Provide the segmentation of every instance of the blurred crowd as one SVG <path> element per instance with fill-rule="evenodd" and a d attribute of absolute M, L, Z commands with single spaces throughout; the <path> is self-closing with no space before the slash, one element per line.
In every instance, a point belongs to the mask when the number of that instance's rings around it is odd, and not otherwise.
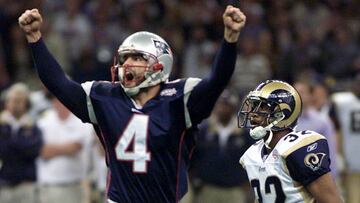
<path fill-rule="evenodd" d="M 176 57 L 173 73 L 173 77 L 197 76 L 201 77 L 207 73 L 223 31 L 221 17 L 222 12 L 226 4 L 234 4 L 240 7 L 247 16 L 247 25 L 242 33 L 236 72 L 232 86 L 241 94 L 261 81 L 268 78 L 277 78 L 292 82 L 301 74 L 307 74 L 311 79 L 322 80 L 336 90 L 342 90 L 354 76 L 360 72 L 359 35 L 360 29 L 359 14 L 360 6 L 358 1 L 342 0 L 323 0 L 319 1 L 305 0 L 290 1 L 286 0 L 246 0 L 242 1 L 194 0 L 104 0 L 100 1 L 90 0 L 68 0 L 62 1 L 40 0 L 21 1 L 1 0 L 0 5 L 0 78 L 0 89 L 6 87 L 13 82 L 19 80 L 28 82 L 36 88 L 38 81 L 35 76 L 30 54 L 23 35 L 17 25 L 17 19 L 24 10 L 36 7 L 45 15 L 44 37 L 51 50 L 71 77 L 78 81 L 97 79 L 109 79 L 109 68 L 118 47 L 124 38 L 135 31 L 146 30 L 157 33 L 168 41 Z"/>
<path fill-rule="evenodd" d="M 231 96 L 223 95 L 226 104 L 218 104 L 231 108 L 217 107 L 211 118 L 201 126 L 199 141 L 200 145 L 194 155 L 195 159 L 191 175 L 191 202 L 211 202 L 200 199 L 208 197 L 216 202 L 222 201 L 215 198 L 228 191 L 225 197 L 239 199 L 237 194 L 248 194 L 249 189 L 246 183 L 246 175 L 238 163 L 238 159 L 245 148 L 251 143 L 246 133 L 235 129 L 234 117 L 244 95 L 262 81 L 269 79 L 280 79 L 296 85 L 304 101 L 304 109 L 298 128 L 318 131 L 328 138 L 333 161 L 332 168 L 334 177 L 343 188 L 344 195 L 357 194 L 356 188 L 360 188 L 360 160 L 353 156 L 358 153 L 353 137 L 360 137 L 360 103 L 359 99 L 360 93 L 360 2 L 348 0 L 244 0 L 240 1 L 200 0 L 69 0 L 62 1 L 46 0 L 32 0 L 24 1 L 0 0 L 0 89 L 2 100 L 1 111 L 12 112 L 7 102 L 23 105 L 25 117 L 5 113 L 0 123 L 11 123 L 13 130 L 1 127 L 2 134 L 17 134 L 22 123 L 32 119 L 36 125 L 32 133 L 37 137 L 37 130 L 42 131 L 42 138 L 36 143 L 31 143 L 32 159 L 37 159 L 37 166 L 47 171 L 35 181 L 35 176 L 21 177 L 30 182 L 38 181 L 46 191 L 42 194 L 52 194 L 48 185 L 75 183 L 84 188 L 84 177 L 88 180 L 88 174 L 80 171 L 70 177 L 52 179 L 52 172 L 59 174 L 57 165 L 67 161 L 74 161 L 61 159 L 78 153 L 82 150 L 96 148 L 96 160 L 100 160 L 99 164 L 81 166 L 87 172 L 89 168 L 99 167 L 92 174 L 91 182 L 97 182 L 100 194 L 105 190 L 106 169 L 102 152 L 91 129 L 87 132 L 76 131 L 77 136 L 69 136 L 65 126 L 72 130 L 77 128 L 75 123 L 61 106 L 43 88 L 36 74 L 25 38 L 17 24 L 17 19 L 24 10 L 34 8 L 40 9 L 44 16 L 43 37 L 52 52 L 70 77 L 79 82 L 94 80 L 110 80 L 110 68 L 117 50 L 123 39 L 135 31 L 146 30 L 159 34 L 170 44 L 175 57 L 175 62 L 171 78 L 202 77 L 209 73 L 215 52 L 223 33 L 221 14 L 227 4 L 233 4 L 240 7 L 247 17 L 246 25 L 241 34 L 235 72 L 227 91 Z M 18 104 L 6 90 L 17 82 L 23 82 L 14 89 L 23 92 L 27 104 Z M 3 157 L 0 157 L 0 201 L 2 196 L 1 189 L 8 183 L 1 181 Z M 60 160 L 55 160 L 52 167 L 47 160 L 59 156 Z M 213 176 L 226 169 L 227 176 L 223 174 L 219 178 Z M 64 129 L 64 132 L 56 131 L 58 136 L 53 135 L 54 129 Z M 252 201 L 250 197 L 242 197 L 243 202 Z M 348 111 L 341 110 L 351 106 L 355 108 Z M 350 162 L 352 167 L 350 171 L 345 170 Z M 82 134 L 89 134 L 90 138 L 82 138 Z M 8 153 L 0 148 L 0 155 Z M 92 158 L 86 157 L 85 161 L 90 163 Z M 63 149 L 57 152 L 50 150 L 58 148 Z M 211 163 L 203 159 L 209 159 L 214 156 Z M 360 202 L 356 197 L 351 202 Z M 62 171 L 72 171 L 71 167 Z M 352 125 L 347 126 L 345 120 Z M 8 145 L 0 142 L 0 146 Z M 77 188 L 69 188 L 74 192 Z M 30 191 L 26 184 L 26 191 Z M 45 123 L 51 122 L 54 126 Z M 47 143 L 50 149 L 46 150 Z M 344 96 L 344 92 L 350 93 Z"/>

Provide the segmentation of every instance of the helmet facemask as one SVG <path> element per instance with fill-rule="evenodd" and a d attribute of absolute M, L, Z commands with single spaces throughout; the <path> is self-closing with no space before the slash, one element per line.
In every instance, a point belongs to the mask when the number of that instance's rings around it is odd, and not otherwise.
<path fill-rule="evenodd" d="M 139 51 L 133 50 L 122 50 L 119 54 L 116 60 L 114 68 L 117 75 L 119 81 L 125 92 L 130 96 L 136 95 L 142 88 L 150 87 L 155 85 L 161 82 L 162 75 L 162 67 L 157 58 L 153 55 Z M 142 57 L 147 63 L 147 65 L 134 65 L 124 64 L 126 59 L 131 55 L 138 57 Z M 133 87 L 127 87 L 126 83 L 130 81 L 135 81 L 136 85 Z M 136 68 L 140 68 L 144 69 L 143 73 L 137 73 Z"/>
<path fill-rule="evenodd" d="M 243 103 L 240 110 L 238 114 L 238 126 L 241 128 L 246 128 L 250 129 L 250 136 L 255 140 L 259 140 L 263 138 L 268 134 L 265 144 L 269 149 L 269 146 L 273 136 L 273 131 L 280 130 L 276 126 L 279 122 L 283 120 L 285 116 L 281 110 L 280 106 L 277 103 L 265 100 L 265 99 L 255 96 L 251 96 L 252 93 L 250 93 Z"/>
<path fill-rule="evenodd" d="M 279 122 L 283 117 L 283 113 L 281 110 L 279 105 L 273 102 L 270 102 L 265 100 L 258 97 L 247 97 L 243 103 L 238 113 L 238 127 L 241 128 L 247 128 L 249 129 L 254 128 L 258 126 L 267 126 L 275 121 Z M 258 117 L 262 118 L 262 122 L 260 123 L 252 123 L 251 120 L 251 116 L 255 115 Z M 276 131 L 279 130 L 276 126 L 272 126 L 272 130 Z"/>

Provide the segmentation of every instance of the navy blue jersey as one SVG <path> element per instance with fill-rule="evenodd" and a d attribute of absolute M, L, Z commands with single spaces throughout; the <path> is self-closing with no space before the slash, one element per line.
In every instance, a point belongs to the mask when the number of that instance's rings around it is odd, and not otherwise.
<path fill-rule="evenodd" d="M 43 145 L 43 139 L 41 131 L 37 126 L 27 115 L 22 117 L 23 120 L 19 123 L 19 128 L 15 130 L 12 124 L 12 115 L 9 120 L 10 113 L 3 111 L 0 115 L 0 187 L 3 185 L 13 186 L 27 181 L 34 182 L 36 181 L 36 170 L 35 161 L 38 156 Z"/>
<path fill-rule="evenodd" d="M 117 202 L 155 202 L 175 202 L 175 196 L 182 197 L 187 189 L 187 171 L 190 151 L 192 150 L 193 137 L 190 133 L 186 134 L 186 130 L 192 127 L 186 103 L 192 89 L 200 81 L 196 79 L 188 79 L 162 84 L 160 94 L 146 103 L 143 107 L 139 108 L 131 98 L 127 96 L 119 84 L 114 84 L 107 82 L 96 82 L 84 83 L 83 86 L 88 95 L 89 112 L 95 112 L 90 117 L 93 123 L 99 127 L 102 141 L 105 146 L 110 169 L 110 185 L 108 193 L 110 199 Z"/>
<path fill-rule="evenodd" d="M 252 138 L 249 136 L 248 131 L 246 131 L 237 127 L 237 121 L 235 116 L 228 125 L 223 127 L 216 127 L 222 125 L 216 120 L 219 119 L 214 116 L 199 126 L 199 133 L 196 139 L 196 146 L 192 160 L 191 172 L 192 178 L 197 180 L 197 185 L 201 186 L 201 184 L 208 184 L 215 185 L 219 187 L 239 187 L 247 181 L 246 171 L 241 166 L 237 164 L 239 159 L 239 155 L 243 154 L 254 142 Z M 225 143 L 222 143 L 221 137 L 226 135 L 220 134 L 223 128 L 230 129 L 231 130 Z"/>
<path fill-rule="evenodd" d="M 210 75 L 201 80 L 192 78 L 161 84 L 161 90 L 158 95 L 150 100 L 142 107 L 138 107 L 124 92 L 120 85 L 116 83 L 102 82 L 85 83 L 81 85 L 67 78 L 60 66 L 47 49 L 41 38 L 38 42 L 31 44 L 31 48 L 36 69 L 42 82 L 67 108 L 84 122 L 89 122 L 93 123 L 106 150 L 107 160 L 110 171 L 110 178 L 108 195 L 111 200 L 118 202 L 178 202 L 187 190 L 187 165 L 189 154 L 193 145 L 191 131 L 205 118 L 209 116 L 216 101 L 228 83 L 235 68 L 236 54 L 236 43 L 228 43 L 223 40 L 214 61 Z"/>

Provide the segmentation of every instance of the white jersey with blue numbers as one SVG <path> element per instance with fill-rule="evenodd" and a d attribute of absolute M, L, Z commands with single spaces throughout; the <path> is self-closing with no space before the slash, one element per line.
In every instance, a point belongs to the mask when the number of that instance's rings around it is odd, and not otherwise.
<path fill-rule="evenodd" d="M 288 134 L 278 141 L 271 153 L 267 154 L 266 146 L 263 140 L 258 141 L 249 148 L 240 159 L 240 164 L 246 169 L 248 177 L 256 198 L 259 203 L 280 203 L 315 202 L 314 198 L 307 191 L 305 187 L 322 175 L 330 171 L 329 167 L 330 163 L 328 145 L 325 137 L 313 131 L 305 131 L 295 132 L 295 131 Z"/>
<path fill-rule="evenodd" d="M 332 98 L 336 106 L 336 110 L 343 138 L 342 141 L 343 146 L 342 147 L 344 153 L 344 157 L 347 164 L 348 170 L 358 172 L 360 172 L 360 161 L 359 157 L 360 151 L 359 145 L 360 141 L 360 100 L 357 96 L 350 92 L 341 92 L 339 93 L 335 93 Z"/>

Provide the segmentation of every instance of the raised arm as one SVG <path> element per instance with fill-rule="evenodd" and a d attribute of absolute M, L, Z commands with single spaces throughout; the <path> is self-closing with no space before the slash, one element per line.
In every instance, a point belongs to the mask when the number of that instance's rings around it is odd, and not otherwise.
<path fill-rule="evenodd" d="M 239 10 L 241 9 L 228 5 L 223 15 L 224 29 L 224 38 L 215 58 L 210 75 L 203 79 L 199 84 L 195 86 L 190 96 L 188 103 L 188 108 L 192 123 L 197 124 L 203 119 L 209 116 L 217 99 L 225 88 L 230 80 L 235 68 L 236 56 L 237 53 L 236 48 L 236 43 L 238 40 L 241 29 L 244 27 L 246 20 L 246 16 Z"/>
<path fill-rule="evenodd" d="M 72 112 L 84 122 L 89 122 L 89 120 L 86 102 L 86 94 L 81 85 L 67 78 L 67 77 L 58 63 L 48 50 L 41 37 L 41 33 L 40 29 L 43 21 L 38 9 L 33 9 L 31 10 L 27 10 L 18 18 L 19 25 L 23 31 L 24 31 L 32 52 L 34 62 L 39 76 L 44 85 Z"/>

